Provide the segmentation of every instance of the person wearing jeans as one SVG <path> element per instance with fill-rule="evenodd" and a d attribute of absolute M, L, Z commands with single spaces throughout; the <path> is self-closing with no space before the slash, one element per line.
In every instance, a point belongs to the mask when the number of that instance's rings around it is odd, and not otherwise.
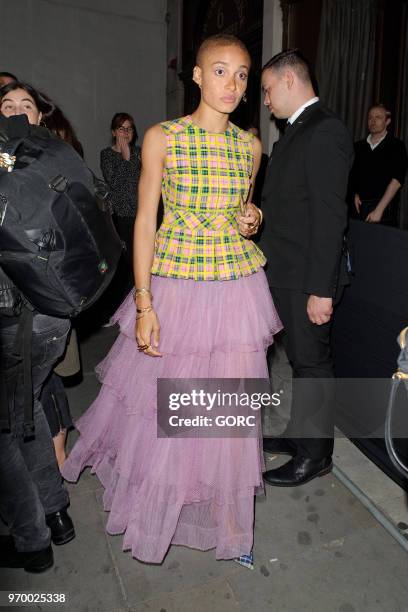
<path fill-rule="evenodd" d="M 24 567 L 25 571 L 40 572 L 52 566 L 53 557 L 50 539 L 56 544 L 64 544 L 73 538 L 75 534 L 72 522 L 66 511 L 69 501 L 69 495 L 63 485 L 57 463 L 50 430 L 39 399 L 43 384 L 59 356 L 63 353 L 70 326 L 69 320 L 35 313 L 33 319 L 31 358 L 34 405 L 33 417 L 35 429 L 32 437 L 24 438 L 24 387 L 21 374 L 14 374 L 13 369 L 18 358 L 13 353 L 19 317 L 0 317 L 0 348 L 3 382 L 6 386 L 10 428 L 0 431 L 0 516 L 10 529 L 10 536 L 1 537 L 0 567 Z"/>

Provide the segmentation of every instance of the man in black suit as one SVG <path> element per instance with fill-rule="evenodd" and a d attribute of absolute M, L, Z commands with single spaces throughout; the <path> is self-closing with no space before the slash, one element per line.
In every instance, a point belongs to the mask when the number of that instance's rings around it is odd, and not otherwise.
<path fill-rule="evenodd" d="M 269 161 L 262 197 L 265 225 L 260 245 L 268 260 L 267 274 L 274 302 L 285 329 L 284 344 L 294 375 L 291 418 L 285 433 L 278 439 L 264 439 L 264 451 L 292 455 L 292 459 L 283 466 L 266 472 L 265 481 L 274 486 L 296 486 L 329 472 L 332 468 L 333 426 L 331 416 L 332 400 L 333 364 L 329 345 L 333 308 L 348 280 L 343 249 L 343 239 L 347 217 L 346 196 L 347 182 L 353 154 L 353 145 L 345 125 L 331 112 L 323 107 L 315 93 L 307 63 L 297 50 L 289 50 L 276 55 L 263 67 L 262 80 L 264 103 L 276 119 L 288 119 L 284 135 L 275 145 Z"/>

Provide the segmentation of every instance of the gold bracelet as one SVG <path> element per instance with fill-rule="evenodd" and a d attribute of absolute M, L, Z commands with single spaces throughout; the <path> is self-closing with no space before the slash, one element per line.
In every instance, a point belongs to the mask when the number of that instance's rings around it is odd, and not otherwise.
<path fill-rule="evenodd" d="M 151 297 L 152 295 L 152 294 L 150 290 L 145 287 L 143 287 L 139 289 L 135 288 L 134 290 L 134 294 L 135 296 L 149 294 Z"/>
<path fill-rule="evenodd" d="M 136 308 L 136 322 L 139 318 L 140 319 L 145 316 L 145 314 L 153 310 L 152 306 L 148 306 L 145 308 Z"/>
<path fill-rule="evenodd" d="M 151 311 L 153 311 L 153 308 L 150 306 L 148 307 L 140 309 L 138 308 L 135 310 L 137 311 L 136 320 L 137 320 L 145 316 L 145 314 Z"/>
<path fill-rule="evenodd" d="M 152 306 L 147 306 L 149 307 L 140 308 L 136 308 L 137 313 L 140 313 L 147 312 L 153 309 Z"/>
<path fill-rule="evenodd" d="M 133 292 L 133 299 L 136 305 L 137 303 L 137 298 L 140 296 L 150 296 L 151 301 L 153 300 L 153 296 L 150 290 L 146 288 L 142 288 L 138 289 L 135 288 Z"/>
<path fill-rule="evenodd" d="M 259 227 L 262 223 L 263 219 L 263 214 L 262 210 L 258 207 L 257 208 L 258 211 L 260 215 Z"/>

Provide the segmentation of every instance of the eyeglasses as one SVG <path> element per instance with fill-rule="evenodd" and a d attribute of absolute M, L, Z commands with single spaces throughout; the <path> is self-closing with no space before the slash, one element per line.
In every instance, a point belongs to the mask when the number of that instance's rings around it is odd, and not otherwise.
<path fill-rule="evenodd" d="M 123 133 L 131 133 L 135 130 L 134 129 L 133 127 L 126 127 L 120 126 L 122 127 L 117 128 L 117 130 Z"/>

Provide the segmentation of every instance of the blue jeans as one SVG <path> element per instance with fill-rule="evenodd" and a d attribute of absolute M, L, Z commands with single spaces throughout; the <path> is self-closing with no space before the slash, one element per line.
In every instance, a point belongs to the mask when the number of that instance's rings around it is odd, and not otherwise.
<path fill-rule="evenodd" d="M 50 531 L 46 524 L 45 516 L 60 510 L 69 504 L 69 496 L 62 483 L 62 479 L 57 464 L 50 430 L 38 398 L 43 384 L 59 356 L 63 353 L 70 325 L 68 320 L 35 313 L 33 321 L 32 346 L 32 378 L 34 398 L 34 413 L 35 435 L 33 439 L 24 440 L 23 431 L 24 413 L 23 390 L 20 378 L 14 380 L 10 372 L 15 362 L 12 351 L 18 324 L 0 328 L 0 352 L 7 385 L 10 421 L 10 432 L 0 432 L 0 515 L 8 526 L 18 551 L 34 551 L 46 548 L 50 542 Z"/>

